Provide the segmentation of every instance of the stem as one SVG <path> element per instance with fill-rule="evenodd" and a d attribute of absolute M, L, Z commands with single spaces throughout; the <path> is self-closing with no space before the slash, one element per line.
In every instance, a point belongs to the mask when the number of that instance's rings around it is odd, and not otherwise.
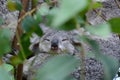
<path fill-rule="evenodd" d="M 97 10 L 93 9 L 94 12 L 98 15 L 105 21 L 107 21 L 103 14 L 99 14 L 99 12 Z"/>
<path fill-rule="evenodd" d="M 21 26 L 21 20 L 18 20 L 18 23 L 15 36 L 14 36 L 12 44 L 12 48 L 13 48 L 19 51 L 20 50 L 21 50 L 23 58 L 25 59 L 25 56 L 24 51 L 21 44 L 20 38 L 23 32 Z M 14 72 L 16 72 L 15 76 L 15 80 L 22 80 L 23 68 L 23 64 L 18 64 L 17 68 L 16 66 L 16 71 Z M 29 0 L 21 0 L 23 8 L 23 9 L 19 14 L 19 15 L 18 19 L 22 17 L 27 11 L 26 11 L 28 4 Z"/>
<path fill-rule="evenodd" d="M 21 17 L 19 18 L 18 22 L 21 22 L 27 15 L 31 15 L 32 13 L 36 11 L 36 8 L 32 9 L 31 11 L 27 12 Z"/>
<path fill-rule="evenodd" d="M 81 79 L 79 80 L 85 80 L 85 50 L 83 44 L 82 44 L 81 48 L 81 52 L 80 56 L 81 60 Z"/>
<path fill-rule="evenodd" d="M 23 71 L 23 64 L 19 64 L 17 67 L 16 71 L 17 75 L 16 73 L 17 80 L 22 80 L 22 77 L 23 73 L 22 75 Z"/>
<path fill-rule="evenodd" d="M 120 10 L 120 5 L 118 1 L 119 0 L 114 0 L 118 7 Z"/>
<path fill-rule="evenodd" d="M 23 59 L 25 60 L 26 59 L 25 55 L 24 50 L 21 43 L 20 36 L 18 33 L 18 31 L 16 31 L 16 35 L 18 42 L 17 46 L 18 45 L 19 45 Z"/>
<path fill-rule="evenodd" d="M 80 57 L 81 62 L 80 60 L 81 64 L 81 66 L 80 64 L 81 68 L 80 75 L 81 75 L 80 80 L 85 80 L 85 50 L 83 44 L 80 46 L 78 47 L 81 48 Z M 80 33 L 81 33 L 80 29 L 80 25 L 77 20 L 78 19 L 75 19 L 76 25 L 76 27 Z M 84 32 L 82 34 L 86 34 Z"/>
<path fill-rule="evenodd" d="M 0 58 L 0 65 L 4 64 L 3 63 L 2 58 Z"/>

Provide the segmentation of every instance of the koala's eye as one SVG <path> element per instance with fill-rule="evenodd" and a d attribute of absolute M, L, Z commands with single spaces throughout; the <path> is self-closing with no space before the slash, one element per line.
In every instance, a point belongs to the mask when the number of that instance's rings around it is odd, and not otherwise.
<path fill-rule="evenodd" d="M 67 41 L 69 39 L 64 39 L 61 41 Z"/>
<path fill-rule="evenodd" d="M 46 41 L 51 41 L 48 39 L 43 39 Z"/>

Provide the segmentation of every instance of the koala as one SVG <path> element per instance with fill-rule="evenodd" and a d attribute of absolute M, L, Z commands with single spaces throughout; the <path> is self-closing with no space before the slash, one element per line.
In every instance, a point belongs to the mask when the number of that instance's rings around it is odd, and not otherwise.
<path fill-rule="evenodd" d="M 40 51 L 49 52 L 49 53 L 53 52 L 54 53 L 58 53 L 58 54 L 66 52 L 71 53 L 73 54 L 75 50 L 74 46 L 73 45 L 70 37 L 67 32 L 63 31 L 55 31 L 53 32 L 49 32 L 44 35 L 40 40 L 39 47 Z"/>
<path fill-rule="evenodd" d="M 76 44 L 80 44 L 80 41 L 75 40 L 75 38 L 74 38 L 77 33 L 77 30 L 75 33 L 75 30 L 73 34 L 72 30 L 70 33 L 70 31 L 66 32 L 68 31 L 59 31 L 51 29 L 47 27 L 44 26 L 46 25 L 40 24 L 41 28 L 43 31 L 44 35 L 40 38 L 36 35 L 37 36 L 33 35 L 35 36 L 32 38 L 36 40 L 30 41 L 32 42 L 32 46 L 31 47 L 33 51 L 36 51 L 36 44 L 37 44 L 38 51 L 37 49 L 37 51 L 46 53 L 55 53 L 60 54 L 65 53 L 69 53 L 73 55 L 74 55 L 75 51 L 76 53 L 76 47 L 75 49 Z M 36 37 L 38 38 L 35 39 L 35 37 Z"/>

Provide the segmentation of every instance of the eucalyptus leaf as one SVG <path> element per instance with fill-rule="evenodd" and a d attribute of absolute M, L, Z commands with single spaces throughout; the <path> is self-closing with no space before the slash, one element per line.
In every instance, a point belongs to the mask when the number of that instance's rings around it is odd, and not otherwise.
<path fill-rule="evenodd" d="M 32 0 L 33 4 L 33 6 L 37 6 L 37 5 L 39 1 L 40 0 Z"/>
<path fill-rule="evenodd" d="M 0 57 L 4 54 L 11 51 L 11 45 L 10 41 L 11 37 L 11 33 L 9 29 L 0 29 Z"/>
<path fill-rule="evenodd" d="M 9 72 L 13 70 L 15 68 L 11 65 L 9 64 L 5 64 L 5 62 L 3 65 L 6 71 Z"/>
<path fill-rule="evenodd" d="M 23 34 L 21 37 L 21 44 L 23 48 L 24 53 L 21 52 L 21 50 L 19 54 L 18 54 L 21 59 L 24 60 L 24 58 L 27 59 L 32 53 L 29 48 L 30 44 L 30 40 L 28 35 L 27 34 Z"/>
<path fill-rule="evenodd" d="M 70 75 L 64 78 L 66 79 L 63 80 L 78 80 L 74 78 L 74 77 Z"/>
<path fill-rule="evenodd" d="M 21 11 L 22 9 L 22 5 L 20 1 L 18 0 L 8 0 L 7 2 L 7 6 L 10 11 L 14 11 L 17 10 Z"/>
<path fill-rule="evenodd" d="M 22 27 L 30 37 L 33 32 L 34 32 L 38 34 L 40 36 L 42 36 L 43 33 L 39 26 L 38 20 L 37 22 L 32 16 L 26 16 L 22 22 Z"/>
<path fill-rule="evenodd" d="M 1 26 L 4 22 L 3 18 L 1 16 L 0 18 L 0 24 Z"/>
<path fill-rule="evenodd" d="M 119 66 L 119 62 L 115 57 L 101 54 L 102 55 L 97 56 L 98 60 L 102 62 L 104 70 L 104 75 L 105 73 L 104 78 L 106 80 L 112 80 L 115 76 L 116 72 L 117 73 Z"/>
<path fill-rule="evenodd" d="M 5 70 L 4 65 L 0 65 L 0 80 L 13 80 L 13 77 L 8 73 L 10 72 L 6 71 L 6 68 Z"/>
<path fill-rule="evenodd" d="M 62 25 L 69 20 L 74 17 L 75 17 L 76 13 L 77 14 L 84 9 L 87 5 L 87 0 L 61 0 L 60 4 L 60 8 L 59 9 L 54 16 L 52 24 L 52 26 L 57 27 Z"/>
<path fill-rule="evenodd" d="M 72 30 L 76 28 L 75 23 L 73 19 L 70 20 L 61 26 L 59 27 L 57 27 L 54 29 L 59 30 L 63 30 L 68 31 Z M 55 27 L 51 27 L 53 28 Z"/>
<path fill-rule="evenodd" d="M 92 6 L 93 9 L 95 9 L 103 7 L 102 3 L 100 2 L 94 2 Z"/>
<path fill-rule="evenodd" d="M 115 18 L 111 19 L 107 22 L 109 22 L 111 26 L 112 32 L 120 34 L 120 18 Z"/>
<path fill-rule="evenodd" d="M 75 68 L 79 65 L 79 61 L 74 57 L 69 55 L 58 55 L 56 56 L 55 56 L 50 59 L 49 60 L 48 62 L 42 65 L 42 66 L 38 71 L 36 78 L 36 80 L 67 80 L 65 78 L 69 75 L 70 75 L 71 72 L 74 71 Z"/>
<path fill-rule="evenodd" d="M 93 26 L 87 26 L 86 29 L 91 33 L 94 35 L 105 38 L 109 37 L 111 33 L 111 29 L 109 24 L 107 23 L 102 23 L 104 24 L 100 24 Z"/>
<path fill-rule="evenodd" d="M 114 77 L 119 67 L 119 63 L 117 59 L 116 58 L 109 55 L 105 55 L 102 53 L 101 52 L 97 42 L 94 40 L 92 40 L 87 38 L 85 39 L 84 37 L 84 40 L 88 43 L 90 43 L 88 44 L 92 47 L 93 53 L 95 56 L 95 58 L 103 64 L 104 74 L 104 80 L 112 80 Z"/>
<path fill-rule="evenodd" d="M 49 5 L 48 7 L 47 3 L 42 3 L 40 6 L 40 7 L 38 11 L 41 16 L 44 16 L 48 14 L 49 10 Z"/>

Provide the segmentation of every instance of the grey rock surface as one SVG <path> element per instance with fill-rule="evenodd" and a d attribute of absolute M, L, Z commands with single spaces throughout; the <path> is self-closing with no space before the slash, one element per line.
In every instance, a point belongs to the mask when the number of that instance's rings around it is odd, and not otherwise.
<path fill-rule="evenodd" d="M 116 5 L 115 0 L 105 0 L 102 2 L 103 6 L 102 8 L 97 9 L 95 10 L 99 13 L 97 14 L 96 12 L 92 10 L 90 11 L 86 14 L 88 18 L 88 21 L 93 25 L 101 23 L 106 22 L 102 17 L 98 15 L 99 14 L 103 16 L 106 20 L 108 20 L 115 17 L 120 17 L 120 8 L 118 8 L 117 3 Z M 118 0 L 117 0 L 119 3 L 120 5 L 120 1 Z"/>

